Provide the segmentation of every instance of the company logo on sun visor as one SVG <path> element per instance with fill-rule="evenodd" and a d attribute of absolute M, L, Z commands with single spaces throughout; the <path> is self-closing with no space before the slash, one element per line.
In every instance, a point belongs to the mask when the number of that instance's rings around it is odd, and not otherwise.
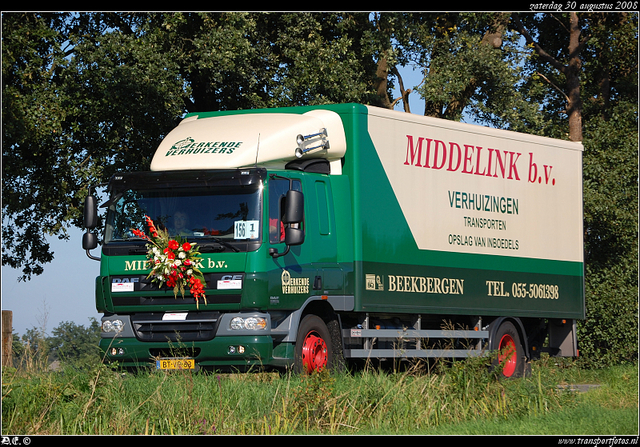
<path fill-rule="evenodd" d="M 196 154 L 223 154 L 227 155 L 232 153 L 241 146 L 243 142 L 239 141 L 197 141 L 190 137 L 188 137 L 173 144 L 170 149 L 166 152 L 165 156 L 187 155 Z"/>

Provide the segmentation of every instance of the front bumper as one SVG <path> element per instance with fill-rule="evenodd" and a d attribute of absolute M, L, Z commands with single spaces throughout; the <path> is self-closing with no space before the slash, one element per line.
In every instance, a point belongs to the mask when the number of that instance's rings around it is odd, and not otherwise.
<path fill-rule="evenodd" d="M 272 360 L 273 342 L 271 336 L 246 336 L 228 336 L 218 337 L 206 342 L 173 343 L 141 342 L 134 338 L 123 338 L 101 339 L 100 346 L 104 354 L 105 361 L 109 363 L 116 363 L 120 366 L 127 368 L 155 367 L 156 360 L 162 358 L 193 358 L 197 366 L 205 368 L 218 368 L 229 367 L 244 369 L 256 366 L 269 365 Z"/>
<path fill-rule="evenodd" d="M 102 322 L 122 321 L 122 326 L 118 332 L 101 332 L 100 348 L 103 352 L 105 363 L 115 363 L 126 368 L 134 368 L 155 367 L 156 360 L 163 358 L 193 358 L 197 368 L 229 368 L 246 369 L 256 366 L 265 366 L 271 364 L 273 356 L 273 339 L 270 333 L 270 320 L 268 314 L 256 313 L 230 313 L 220 315 L 218 321 L 214 322 L 215 335 L 204 340 L 185 333 L 185 337 L 181 337 L 180 326 L 175 320 L 170 320 L 171 328 L 176 328 L 174 333 L 165 332 L 165 337 L 149 336 L 149 327 L 161 327 L 168 322 L 160 317 L 150 325 L 148 314 L 142 321 L 139 316 L 119 315 L 104 316 Z M 268 320 L 266 328 L 258 331 L 244 330 L 232 330 L 229 323 L 231 319 L 240 315 L 244 317 L 258 315 Z M 193 327 L 192 320 L 185 320 L 185 326 Z"/>

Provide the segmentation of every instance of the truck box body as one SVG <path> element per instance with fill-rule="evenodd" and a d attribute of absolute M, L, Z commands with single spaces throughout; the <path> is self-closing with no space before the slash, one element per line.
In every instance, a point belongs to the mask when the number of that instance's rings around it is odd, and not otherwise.
<path fill-rule="evenodd" d="M 390 308 L 413 312 L 584 318 L 582 219 L 582 150 L 579 144 L 370 108 L 358 134 L 368 136 L 371 141 L 346 154 L 345 171 L 352 180 L 356 242 L 355 259 L 361 271 L 357 276 L 361 310 L 386 311 Z M 383 205 L 384 212 L 375 212 Z M 524 291 L 518 284 L 526 284 Z"/>
<path fill-rule="evenodd" d="M 96 283 L 97 310 L 106 313 L 103 322 L 121 321 L 125 328 L 116 334 L 104 333 L 101 345 L 111 358 L 131 367 L 167 356 L 167 338 L 182 344 L 200 366 L 289 365 L 294 361 L 297 338 L 305 316 L 316 314 L 339 325 L 346 358 L 360 351 L 348 349 L 377 316 L 383 321 L 422 321 L 413 329 L 439 329 L 441 322 L 427 328 L 426 321 L 477 321 L 478 338 L 490 339 L 489 324 L 509 318 L 522 326 L 521 338 L 540 340 L 524 332 L 542 325 L 568 321 L 568 329 L 553 332 L 575 355 L 575 319 L 584 318 L 582 215 L 582 148 L 579 144 L 424 117 L 354 104 L 193 114 L 165 137 L 152 161 L 150 172 L 116 174 L 112 179 L 100 275 Z M 172 289 L 160 289 L 148 280 L 144 242 L 123 235 L 129 228 L 142 228 L 144 214 L 167 223 L 179 208 L 189 208 L 192 231 L 187 239 L 200 245 L 207 303 L 196 303 L 190 295 L 174 298 Z M 288 190 L 302 191 L 304 196 L 303 243 L 285 244 L 286 223 L 282 215 Z M 254 315 L 267 320 L 265 330 L 230 329 L 233 317 Z"/>

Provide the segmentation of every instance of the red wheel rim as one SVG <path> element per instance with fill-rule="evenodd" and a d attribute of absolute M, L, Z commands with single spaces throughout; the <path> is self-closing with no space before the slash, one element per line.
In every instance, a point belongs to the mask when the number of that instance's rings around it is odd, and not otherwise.
<path fill-rule="evenodd" d="M 311 331 L 304 338 L 302 349 L 302 363 L 308 374 L 314 371 L 320 371 L 327 365 L 328 357 L 328 351 L 326 343 L 315 331 Z"/>
<path fill-rule="evenodd" d="M 516 369 L 517 360 L 516 353 L 516 348 L 515 343 L 513 339 L 509 334 L 504 334 L 500 341 L 499 348 L 500 352 L 499 357 L 499 361 L 503 366 L 503 375 L 507 377 L 511 377 L 514 373 Z"/>

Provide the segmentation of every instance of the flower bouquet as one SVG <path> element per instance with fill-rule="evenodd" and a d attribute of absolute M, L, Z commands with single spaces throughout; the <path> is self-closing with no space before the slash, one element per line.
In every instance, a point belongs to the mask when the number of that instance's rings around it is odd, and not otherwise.
<path fill-rule="evenodd" d="M 195 300 L 198 307 L 200 297 L 206 303 L 206 297 L 204 291 L 204 277 L 202 273 L 196 266 L 201 260 L 200 254 L 197 250 L 197 245 L 189 243 L 178 236 L 170 238 L 167 230 L 156 227 L 151 217 L 145 216 L 150 235 L 146 235 L 143 231 L 135 229 L 131 231 L 137 236 L 145 239 L 150 243 L 146 244 L 148 250 L 146 266 L 151 270 L 147 278 L 152 278 L 152 282 L 157 283 L 160 288 L 166 283 L 167 287 L 172 287 L 176 298 L 179 290 L 183 298 L 187 287 Z"/>

